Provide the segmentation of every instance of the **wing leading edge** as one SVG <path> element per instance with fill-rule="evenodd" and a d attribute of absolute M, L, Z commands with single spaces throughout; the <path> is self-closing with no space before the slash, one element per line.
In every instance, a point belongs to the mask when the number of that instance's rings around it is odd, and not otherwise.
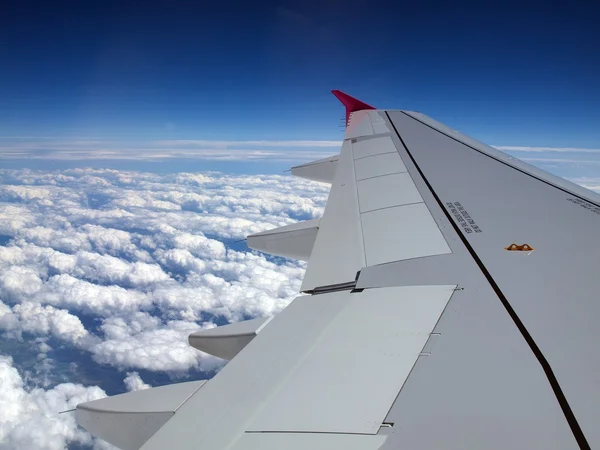
<path fill-rule="evenodd" d="M 173 409 L 159 415 L 156 428 L 144 428 L 144 436 L 132 436 L 130 426 L 110 419 L 111 433 L 137 443 L 135 448 L 290 449 L 420 449 L 505 448 L 584 449 L 600 446 L 600 432 L 593 424 L 600 415 L 600 354 L 594 347 L 598 337 L 593 319 L 600 313 L 593 268 L 600 262 L 600 240 L 593 238 L 600 223 L 600 197 L 568 182 L 527 165 L 415 112 L 378 110 L 343 93 L 333 92 L 347 107 L 347 128 L 341 154 L 292 169 L 292 174 L 331 183 L 331 192 L 322 219 L 249 237 L 249 245 L 262 250 L 309 261 L 302 291 L 312 295 L 299 296 L 273 320 L 195 336 L 198 346 L 234 357 L 223 370 Z M 529 252 L 507 252 L 511 244 L 528 244 Z"/>

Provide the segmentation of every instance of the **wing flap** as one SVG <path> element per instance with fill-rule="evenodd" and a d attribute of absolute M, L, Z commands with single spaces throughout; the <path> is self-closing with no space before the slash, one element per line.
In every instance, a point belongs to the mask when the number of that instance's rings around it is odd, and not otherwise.
<path fill-rule="evenodd" d="M 396 151 L 392 153 L 387 153 L 356 159 L 355 157 L 355 178 L 357 181 L 391 174 L 406 172 L 407 170 L 400 157 Z"/>
<path fill-rule="evenodd" d="M 411 370 L 454 290 L 455 286 L 413 286 L 369 290 L 361 293 L 341 292 L 316 296 L 314 301 L 329 302 L 342 302 L 339 313 L 320 333 L 313 347 L 298 360 L 295 367 L 269 399 L 268 403 L 248 427 L 249 431 L 263 431 L 376 434 L 395 398 Z"/>
<path fill-rule="evenodd" d="M 303 431 L 308 433 L 377 434 L 388 411 L 454 291 L 455 286 L 415 286 L 366 290 L 362 292 L 345 291 L 298 297 L 266 327 L 202 389 L 189 399 L 178 411 L 145 445 L 145 449 L 164 449 L 176 439 L 182 449 L 195 448 L 197 442 L 214 450 L 226 449 L 251 432 Z M 372 314 L 374 308 L 379 314 Z"/>
<path fill-rule="evenodd" d="M 132 392 L 83 403 L 77 405 L 76 416 L 78 423 L 93 434 L 124 450 L 137 450 L 170 419 L 184 402 L 203 386 L 206 380 L 192 382 L 180 383 Z"/>
<path fill-rule="evenodd" d="M 255 338 L 262 328 L 270 321 L 271 317 L 260 317 L 200 331 L 190 334 L 188 339 L 191 346 L 197 349 L 223 359 L 230 360 Z"/>
<path fill-rule="evenodd" d="M 363 213 L 361 217 L 366 253 L 367 266 L 389 263 L 400 260 L 452 253 L 426 205 L 422 202 L 398 206 Z"/>
<path fill-rule="evenodd" d="M 407 173 L 398 173 L 366 179 L 357 182 L 359 205 L 361 214 L 370 211 L 422 202 L 422 199 L 409 174 Z"/>
<path fill-rule="evenodd" d="M 349 138 L 357 133 L 352 124 L 359 119 L 363 122 L 387 123 L 378 111 L 359 111 L 360 118 L 353 116 L 343 145 L 339 164 L 306 273 L 301 290 L 308 292 L 320 287 L 352 282 L 360 270 L 371 265 L 389 263 L 405 259 L 452 253 L 437 225 L 432 217 L 391 136 L 374 136 L 364 135 L 359 138 Z"/>
<path fill-rule="evenodd" d="M 302 284 L 301 291 L 308 291 L 320 286 L 324 286 L 350 282 L 356 279 L 356 274 L 365 264 L 364 250 L 359 215 L 358 202 L 351 142 L 347 139 L 343 144 L 340 158 L 323 217 L 320 222 L 319 229 L 311 255 L 309 264 Z"/>
<path fill-rule="evenodd" d="M 338 154 L 321 159 L 305 164 L 292 167 L 291 172 L 292 175 L 311 180 L 331 184 L 334 178 L 340 155 Z"/>
<path fill-rule="evenodd" d="M 251 235 L 247 237 L 247 244 L 250 248 L 274 255 L 286 257 L 305 261 L 309 260 L 318 232 L 320 219 L 313 219 Z"/>
<path fill-rule="evenodd" d="M 346 434 L 304 433 L 246 433 L 241 438 L 232 448 L 232 450 L 309 450 L 377 450 L 385 442 L 386 436 Z"/>
<path fill-rule="evenodd" d="M 378 137 L 362 140 L 357 140 L 357 142 L 352 143 L 354 160 L 357 160 L 363 158 L 382 154 L 395 153 L 397 154 L 397 149 L 390 136 L 382 136 Z M 375 114 L 369 114 L 372 115 L 379 116 Z"/>

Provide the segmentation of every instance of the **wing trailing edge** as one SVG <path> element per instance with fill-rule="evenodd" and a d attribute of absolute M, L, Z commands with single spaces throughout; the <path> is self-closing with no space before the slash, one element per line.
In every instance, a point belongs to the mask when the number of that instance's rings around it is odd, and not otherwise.
<path fill-rule="evenodd" d="M 202 387 L 207 380 L 180 383 L 127 393 L 79 404 L 76 409 L 77 422 L 84 428 L 98 437 L 124 450 L 137 450 L 161 428 L 172 417 L 182 404 L 186 401 Z"/>
<path fill-rule="evenodd" d="M 333 181 L 337 167 L 340 154 L 330 156 L 308 163 L 292 167 L 291 170 L 292 175 L 311 180 L 331 184 Z"/>
<path fill-rule="evenodd" d="M 309 261 L 318 232 L 320 219 L 313 219 L 266 231 L 248 236 L 247 241 L 248 247 L 262 252 L 304 261 Z"/>
<path fill-rule="evenodd" d="M 264 326 L 270 321 L 272 317 L 262 317 L 254 319 L 230 324 L 196 332 L 189 335 L 189 344 L 193 347 L 204 352 L 223 359 L 230 360 L 238 354 L 245 346 L 249 344 Z"/>

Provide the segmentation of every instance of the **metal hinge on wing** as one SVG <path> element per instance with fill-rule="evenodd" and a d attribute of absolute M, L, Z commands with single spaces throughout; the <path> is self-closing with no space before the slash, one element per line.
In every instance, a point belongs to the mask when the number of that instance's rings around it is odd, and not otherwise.
<path fill-rule="evenodd" d="M 349 290 L 353 290 L 356 285 L 356 280 L 351 282 L 341 283 L 324 286 L 320 286 L 305 292 L 314 295 L 333 292 Z"/>
<path fill-rule="evenodd" d="M 319 286 L 311 290 L 304 291 L 304 293 L 315 295 L 327 293 L 334 292 L 349 290 L 352 292 L 362 292 L 364 289 L 356 289 L 356 285 L 361 271 L 358 271 L 354 281 L 334 284 L 322 286 Z"/>

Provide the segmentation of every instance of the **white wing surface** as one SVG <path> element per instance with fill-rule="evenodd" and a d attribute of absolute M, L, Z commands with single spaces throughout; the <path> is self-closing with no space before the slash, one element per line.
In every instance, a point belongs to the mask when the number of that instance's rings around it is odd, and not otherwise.
<path fill-rule="evenodd" d="M 78 417 L 87 429 L 104 431 L 103 437 L 128 448 L 158 449 L 265 450 L 487 449 L 518 448 L 556 450 L 600 448 L 600 352 L 597 348 L 600 305 L 596 272 L 600 261 L 600 196 L 530 166 L 463 135 L 416 112 L 377 110 L 338 91 L 333 91 L 347 107 L 347 128 L 341 154 L 291 169 L 295 175 L 332 184 L 323 218 L 248 237 L 250 246 L 269 253 L 309 260 L 301 294 L 280 314 L 268 322 L 260 320 L 216 331 L 194 333 L 189 342 L 232 360 L 215 377 L 199 387 L 180 389 L 183 401 L 140 403 L 140 393 L 121 395 L 113 405 L 110 398 L 78 406 Z M 129 423 L 141 423 L 137 413 L 158 419 L 136 428 Z M 113 420 L 116 414 L 132 417 L 131 422 Z M 89 413 L 100 410 L 95 424 Z"/>

